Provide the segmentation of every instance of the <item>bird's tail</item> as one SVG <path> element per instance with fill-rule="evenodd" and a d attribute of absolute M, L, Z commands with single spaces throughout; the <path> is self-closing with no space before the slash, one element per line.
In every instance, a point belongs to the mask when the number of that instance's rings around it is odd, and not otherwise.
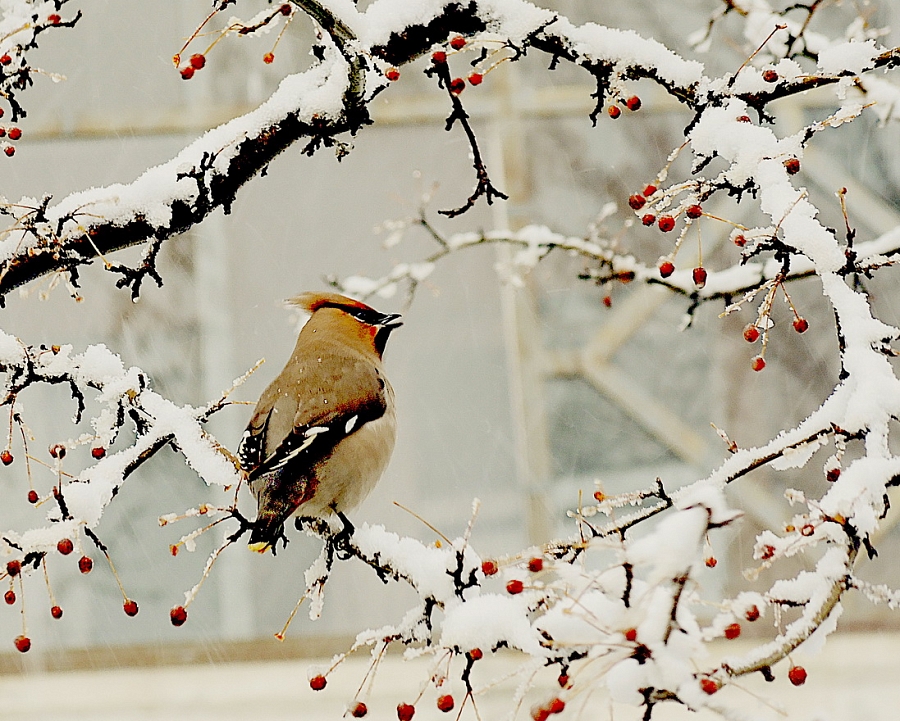
<path fill-rule="evenodd" d="M 285 547 L 288 541 L 284 531 L 284 519 L 277 514 L 261 511 L 253 525 L 248 545 L 250 550 L 260 553 L 264 553 L 271 547 L 274 556 L 277 549 L 277 543 L 280 539 Z"/>

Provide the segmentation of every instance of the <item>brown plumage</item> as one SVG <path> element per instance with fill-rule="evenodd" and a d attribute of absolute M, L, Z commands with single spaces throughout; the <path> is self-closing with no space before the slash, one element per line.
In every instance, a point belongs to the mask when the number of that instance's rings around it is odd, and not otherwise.
<path fill-rule="evenodd" d="M 312 314 L 301 330 L 294 350 L 284 369 L 262 394 L 241 441 L 237 454 L 258 502 L 258 513 L 251 532 L 250 547 L 262 553 L 284 536 L 283 525 L 289 516 L 319 517 L 348 510 L 362 502 L 380 478 L 392 453 L 395 437 L 394 393 L 383 372 L 382 355 L 389 333 L 401 324 L 396 314 L 384 315 L 359 302 L 334 293 L 305 293 L 289 301 Z"/>

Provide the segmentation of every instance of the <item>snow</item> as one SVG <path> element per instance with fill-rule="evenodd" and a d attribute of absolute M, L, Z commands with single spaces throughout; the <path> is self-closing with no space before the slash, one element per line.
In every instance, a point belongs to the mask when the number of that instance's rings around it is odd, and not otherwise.
<path fill-rule="evenodd" d="M 502 642 L 533 656 L 547 656 L 547 651 L 541 647 L 539 636 L 528 621 L 527 602 L 521 595 L 515 596 L 487 593 L 470 599 L 465 603 L 456 603 L 447 610 L 442 625 L 440 644 L 446 648 L 457 648 L 463 651 L 479 648 L 485 651 L 497 646 Z"/>
<path fill-rule="evenodd" d="M 885 49 L 877 45 L 873 39 L 862 42 L 853 41 L 835 44 L 820 50 L 817 59 L 817 65 L 821 72 L 827 75 L 837 75 L 847 73 L 858 75 L 874 66 L 874 61 Z"/>

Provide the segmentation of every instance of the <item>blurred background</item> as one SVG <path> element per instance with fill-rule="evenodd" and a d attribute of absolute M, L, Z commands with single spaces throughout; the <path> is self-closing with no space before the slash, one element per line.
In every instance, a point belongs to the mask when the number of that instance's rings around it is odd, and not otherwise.
<path fill-rule="evenodd" d="M 752 310 L 720 319 L 721 305 L 703 305 L 683 331 L 687 301 L 653 287 L 597 286 L 577 279 L 586 264 L 579 258 L 551 254 L 519 289 L 500 283 L 494 266 L 510 259 L 505 248 L 480 246 L 443 259 L 409 304 L 405 292 L 369 299 L 380 311 L 404 313 L 406 325 L 392 337 L 385 359 L 399 405 L 399 442 L 385 479 L 353 518 L 431 542 L 436 535 L 394 502 L 410 508 L 451 538 L 466 529 L 474 497 L 482 502 L 472 541 L 482 556 L 510 553 L 576 531 L 566 513 L 600 486 L 607 494 L 651 486 L 658 476 L 671 488 L 707 475 L 727 453 L 711 422 L 743 447 L 764 442 L 817 407 L 834 385 L 838 371 L 834 324 L 815 280 L 791 284 L 792 299 L 811 327 L 802 337 L 792 331 L 788 307 L 778 304 L 764 373 L 748 370 L 753 350 L 740 336 Z M 303 289 L 326 289 L 326 276 L 384 275 L 398 262 L 418 261 L 438 248 L 423 229 L 411 228 L 400 244 L 385 247 L 384 223 L 425 213 L 442 234 L 545 224 L 555 231 L 583 237 L 609 201 L 621 207 L 596 229 L 649 264 L 668 251 L 668 237 L 631 223 L 625 199 L 655 178 L 691 117 L 650 82 L 631 83 L 643 109 L 590 125 L 592 77 L 566 65 L 547 73 L 548 59 L 533 52 L 521 62 L 504 64 L 462 95 L 496 186 L 510 195 L 510 202 L 478 207 L 452 222 L 435 212 L 462 204 L 475 182 L 462 129 L 442 130 L 450 104 L 419 63 L 402 69 L 402 76 L 372 107 L 375 124 L 353 140 L 354 151 L 339 164 L 327 148 L 310 159 L 293 147 L 241 191 L 230 215 L 216 213 L 199 227 L 163 245 L 159 266 L 165 285 L 145 284 L 138 303 L 98 266 L 82 273 L 81 303 L 47 278 L 8 300 L 2 326 L 29 344 L 71 344 L 76 352 L 99 341 L 151 375 L 154 388 L 175 402 L 200 405 L 217 396 L 262 357 L 267 361 L 233 396 L 253 402 L 293 348 L 298 319 L 280 303 Z M 171 628 L 166 614 L 199 579 L 207 554 L 223 537 L 217 530 L 200 539 L 197 552 L 171 557 L 168 546 L 196 526 L 187 521 L 160 529 L 157 516 L 227 499 L 197 478 L 176 454 L 164 450 L 130 479 L 95 531 L 107 544 L 127 592 L 142 608 L 136 619 L 124 616 L 116 583 L 96 552 L 92 576 L 78 574 L 73 557 L 50 559 L 51 583 L 65 618 L 53 621 L 41 578 L 26 583 L 32 652 L 0 654 L 6 673 L 113 669 L 193 663 L 286 661 L 345 650 L 359 630 L 395 622 L 415 599 L 403 588 L 385 587 L 362 565 L 339 564 L 326 592 L 325 613 L 313 624 L 302 609 L 283 644 L 274 640 L 303 589 L 303 572 L 319 552 L 318 542 L 291 531 L 292 543 L 275 558 L 252 555 L 239 545 L 223 555 L 181 629 Z M 208 54 L 206 68 L 184 83 L 170 59 L 209 10 L 205 0 L 160 0 L 152 5 L 91 0 L 76 28 L 47 34 L 32 61 L 66 81 L 41 80 L 23 96 L 28 113 L 17 155 L 2 162 L 0 193 L 11 201 L 131 181 L 147 168 L 166 161 L 201 133 L 260 104 L 286 74 L 308 67 L 311 31 L 299 16 L 276 48 L 273 65 L 261 62 L 275 37 L 225 39 Z M 844 226 L 835 192 L 847 186 L 849 213 L 862 242 L 900 225 L 896 125 L 880 128 L 866 116 L 815 138 L 800 175 L 828 225 Z M 712 52 L 699 55 L 685 41 L 719 5 L 708 1 L 603 3 L 574 0 L 548 3 L 577 23 L 591 21 L 637 31 L 707 65 L 708 75 L 735 70 L 748 55 L 735 17 L 716 26 Z M 733 504 L 747 513 L 739 528 L 712 541 L 719 567 L 704 582 L 711 595 L 767 586 L 743 580 L 758 530 L 779 527 L 793 514 L 782 494 L 787 486 L 822 491 L 824 450 L 805 469 L 782 473 L 761 469 L 730 489 Z M 75 406 L 64 389 L 32 389 L 22 398 L 37 457 L 51 444 L 79 435 L 69 422 Z M 43 511 L 26 503 L 28 484 L 20 464 L 1 468 L 0 528 L 22 528 L 42 523 Z M 827 90 L 775 104 L 779 136 L 828 115 L 834 94 Z M 861 564 L 860 576 L 898 586 L 896 517 L 891 513 L 875 543 L 881 557 Z M 848 595 L 841 627 L 849 631 L 897 629 L 898 616 Z M 727 225 L 704 222 L 704 266 L 713 271 L 738 262 Z M 882 320 L 900 323 L 893 269 L 867 283 Z M 234 449 L 251 409 L 237 404 L 216 415 L 209 428 Z M 718 196 L 703 209 L 749 225 L 763 221 L 756 213 Z M 847 5 L 821 13 L 824 32 L 845 26 L 855 9 Z M 0 642 L 19 634 L 19 613 L 0 609 Z M 888 26 L 900 9 L 887 2 L 871 10 L 870 23 Z M 55 483 L 55 472 L 34 466 L 34 484 L 43 494 Z M 473 52 L 450 59 L 457 76 L 467 72 Z M 247 19 L 267 4 L 239 4 L 234 12 Z M 690 172 L 686 156 L 669 173 L 676 180 Z M 63 466 L 72 473 L 88 460 L 74 455 Z M 136 248 L 116 256 L 118 263 L 141 258 Z M 685 247 L 679 265 L 692 264 L 696 250 Z M 206 49 L 202 38 L 188 52 Z"/>

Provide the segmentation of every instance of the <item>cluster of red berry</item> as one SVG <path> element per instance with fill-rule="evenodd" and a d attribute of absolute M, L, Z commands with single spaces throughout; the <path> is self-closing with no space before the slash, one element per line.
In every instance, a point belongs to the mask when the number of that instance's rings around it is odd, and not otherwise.
<path fill-rule="evenodd" d="M 466 82 L 473 86 L 478 86 L 484 81 L 484 73 L 474 70 L 466 78 L 458 77 L 452 78 L 449 85 L 449 89 L 453 94 L 458 95 L 464 91 L 466 87 Z M 448 57 L 445 51 L 440 50 L 432 53 L 431 60 L 433 65 L 438 66 L 446 65 L 448 61 Z M 450 39 L 449 44 L 452 49 L 456 51 L 461 51 L 466 47 L 467 41 L 463 36 L 457 35 Z M 396 77 L 387 74 L 388 79 L 395 80 L 399 75 L 398 71 Z"/>
<path fill-rule="evenodd" d="M 636 95 L 624 99 L 620 98 L 617 99 L 618 104 L 610 104 L 607 108 L 607 113 L 611 119 L 616 119 L 620 117 L 622 113 L 619 103 L 630 111 L 634 112 L 640 109 L 642 103 L 640 97 Z"/>

